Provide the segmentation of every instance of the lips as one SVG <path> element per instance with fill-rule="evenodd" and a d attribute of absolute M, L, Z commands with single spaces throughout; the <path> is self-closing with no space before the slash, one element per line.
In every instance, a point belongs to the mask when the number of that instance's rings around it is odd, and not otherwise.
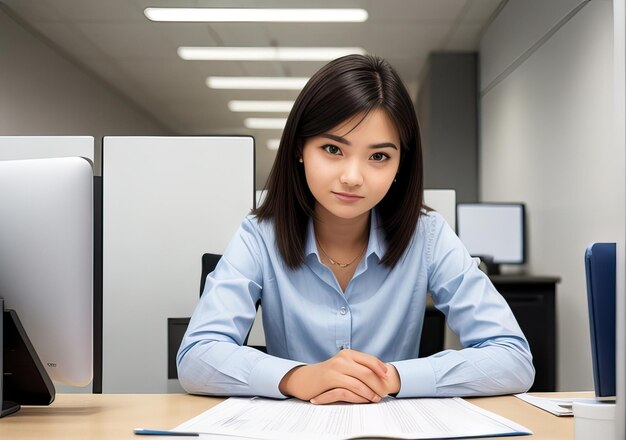
<path fill-rule="evenodd" d="M 332 192 L 335 196 L 337 198 L 342 201 L 347 202 L 355 202 L 360 200 L 364 198 L 365 197 L 361 196 L 352 193 L 336 192 Z"/>

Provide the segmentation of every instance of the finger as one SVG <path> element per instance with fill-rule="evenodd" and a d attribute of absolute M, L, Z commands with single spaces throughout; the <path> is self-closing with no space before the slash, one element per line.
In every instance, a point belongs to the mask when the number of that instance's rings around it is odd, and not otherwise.
<path fill-rule="evenodd" d="M 348 364 L 343 366 L 342 370 L 339 372 L 345 376 L 355 379 L 366 386 L 367 388 L 371 390 L 379 396 L 387 394 L 386 390 L 387 388 L 386 382 L 387 376 L 382 378 L 376 374 L 369 368 L 360 364 L 353 360 L 348 360 Z M 345 384 L 341 383 L 340 386 L 348 388 Z M 345 381 L 347 379 L 339 377 Z M 368 397 L 366 394 L 364 397 Z"/>
<path fill-rule="evenodd" d="M 349 390 L 341 388 L 336 388 L 327 391 L 321 394 L 310 400 L 311 403 L 320 405 L 324 404 L 328 404 L 337 402 L 360 403 L 370 403 L 370 400 L 364 398 L 360 395 L 356 394 Z"/>
<path fill-rule="evenodd" d="M 376 402 L 381 399 L 381 395 L 362 381 L 349 375 L 341 375 L 334 381 L 335 385 L 327 391 L 334 389 L 344 389 L 360 396 L 369 401 Z"/>
<path fill-rule="evenodd" d="M 388 368 L 386 364 L 374 356 L 354 350 L 343 350 L 339 352 L 340 355 L 345 356 L 364 366 L 369 369 L 381 378 L 385 378 L 387 374 Z"/>

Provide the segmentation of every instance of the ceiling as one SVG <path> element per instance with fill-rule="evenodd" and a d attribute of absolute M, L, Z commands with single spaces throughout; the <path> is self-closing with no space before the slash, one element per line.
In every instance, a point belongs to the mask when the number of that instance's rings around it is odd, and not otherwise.
<path fill-rule="evenodd" d="M 219 61 L 184 61 L 177 56 L 178 46 L 338 46 L 361 47 L 390 61 L 407 85 L 412 94 L 416 96 L 420 72 L 429 53 L 435 51 L 472 51 L 478 49 L 481 32 L 497 12 L 503 0 L 306 0 L 229 0 L 1 0 L 18 16 L 72 58 L 126 96 L 174 133 L 185 135 L 208 134 L 247 134 L 255 136 L 257 147 L 257 174 L 266 175 L 276 154 L 266 147 L 267 139 L 280 137 L 280 130 L 251 130 L 243 127 L 245 117 L 286 117 L 286 114 L 235 113 L 228 110 L 227 104 L 230 99 L 255 100 L 294 100 L 298 91 L 243 91 L 210 89 L 205 85 L 208 75 L 229 76 L 310 76 L 325 62 Z M 173 23 L 153 22 L 144 17 L 143 10 L 148 7 L 286 7 L 291 8 L 322 7 L 365 8 L 370 16 L 366 22 L 350 24 L 230 23 Z"/>

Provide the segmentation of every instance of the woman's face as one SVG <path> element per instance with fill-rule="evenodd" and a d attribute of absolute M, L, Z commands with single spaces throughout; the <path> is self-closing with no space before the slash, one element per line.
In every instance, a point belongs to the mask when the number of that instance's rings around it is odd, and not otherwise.
<path fill-rule="evenodd" d="M 399 167 L 400 155 L 400 139 L 396 128 L 384 110 L 377 109 L 370 112 L 364 120 L 362 114 L 357 115 L 325 133 L 310 138 L 305 142 L 302 155 L 307 184 L 316 201 L 315 214 L 320 216 L 347 220 L 369 215 L 369 211 L 383 199 L 393 182 Z"/>

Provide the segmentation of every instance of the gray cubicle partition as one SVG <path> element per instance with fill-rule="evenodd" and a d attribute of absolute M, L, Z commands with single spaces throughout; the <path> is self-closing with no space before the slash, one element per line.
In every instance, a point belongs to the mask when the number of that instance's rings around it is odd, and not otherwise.
<path fill-rule="evenodd" d="M 252 137 L 105 137 L 103 143 L 103 392 L 155 393 L 182 391 L 178 380 L 167 380 L 167 318 L 190 316 L 198 300 L 202 254 L 208 252 L 221 254 L 244 217 L 253 208 L 254 192 L 254 142 Z"/>

